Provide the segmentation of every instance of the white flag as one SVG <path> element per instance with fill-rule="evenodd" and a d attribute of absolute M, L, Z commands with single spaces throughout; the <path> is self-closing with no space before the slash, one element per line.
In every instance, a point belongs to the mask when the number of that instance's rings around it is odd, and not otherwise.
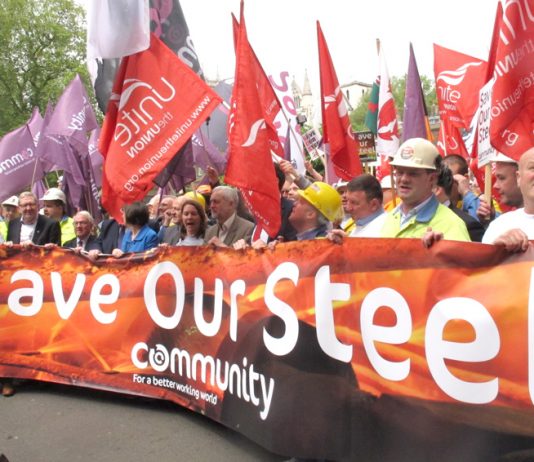
<path fill-rule="evenodd" d="M 87 54 L 89 59 L 98 58 L 118 58 L 129 55 L 148 49 L 150 45 L 150 29 L 149 0 L 89 0 L 87 4 Z"/>

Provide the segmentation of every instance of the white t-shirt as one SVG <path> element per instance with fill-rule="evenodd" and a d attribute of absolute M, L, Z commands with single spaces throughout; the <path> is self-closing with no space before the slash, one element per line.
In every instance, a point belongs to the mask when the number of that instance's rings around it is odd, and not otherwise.
<path fill-rule="evenodd" d="M 385 222 L 388 213 L 383 212 L 367 224 L 363 226 L 356 226 L 349 235 L 349 237 L 381 237 L 381 231 Z"/>
<path fill-rule="evenodd" d="M 501 215 L 491 222 L 483 236 L 482 243 L 493 244 L 496 239 L 506 232 L 513 229 L 521 229 L 528 236 L 529 240 L 534 240 L 534 215 L 525 213 L 524 208 L 522 208 L 514 211 L 508 212 Z"/>

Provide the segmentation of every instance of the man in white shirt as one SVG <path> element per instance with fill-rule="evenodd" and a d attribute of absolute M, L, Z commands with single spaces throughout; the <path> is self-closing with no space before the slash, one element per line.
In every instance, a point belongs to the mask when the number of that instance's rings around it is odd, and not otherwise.
<path fill-rule="evenodd" d="M 482 243 L 501 245 L 510 251 L 524 251 L 528 248 L 529 240 L 534 240 L 534 147 L 526 151 L 520 159 L 517 174 L 517 180 L 523 199 L 524 207 L 501 215 L 491 222 L 486 231 L 483 237 Z"/>
<path fill-rule="evenodd" d="M 342 230 L 332 230 L 327 237 L 335 242 L 340 242 L 343 237 L 380 237 L 381 231 L 385 221 L 386 216 L 383 206 L 383 192 L 380 183 L 374 176 L 367 174 L 363 174 L 351 180 L 347 185 L 346 198 L 346 210 L 351 216 L 355 222 L 355 226 L 351 232 L 347 234 Z"/>

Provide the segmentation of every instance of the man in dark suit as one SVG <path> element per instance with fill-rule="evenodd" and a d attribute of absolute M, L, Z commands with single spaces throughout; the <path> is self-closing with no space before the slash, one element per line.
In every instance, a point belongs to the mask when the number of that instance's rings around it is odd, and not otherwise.
<path fill-rule="evenodd" d="M 74 216 L 73 220 L 76 237 L 63 245 L 64 248 L 68 248 L 85 251 L 96 250 L 102 253 L 102 247 L 99 240 L 91 234 L 94 228 L 94 220 L 90 213 L 86 211 L 80 211 Z"/>
<path fill-rule="evenodd" d="M 238 240 L 243 239 L 249 244 L 254 226 L 253 223 L 238 216 L 236 212 L 238 204 L 238 194 L 236 190 L 228 186 L 217 186 L 212 193 L 210 203 L 211 216 L 216 219 L 217 223 L 208 228 L 205 235 L 205 240 L 207 243 L 221 247 L 227 247 L 232 246 Z"/>
<path fill-rule="evenodd" d="M 6 241 L 15 244 L 21 244 L 26 245 L 32 243 L 36 245 L 55 244 L 60 245 L 61 239 L 61 230 L 58 222 L 38 213 L 38 203 L 37 198 L 32 192 L 22 192 L 19 197 L 19 207 L 21 216 L 9 222 Z"/>

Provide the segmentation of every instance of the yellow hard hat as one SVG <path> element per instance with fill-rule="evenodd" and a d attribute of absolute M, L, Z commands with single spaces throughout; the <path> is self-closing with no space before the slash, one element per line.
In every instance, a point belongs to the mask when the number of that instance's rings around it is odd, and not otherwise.
<path fill-rule="evenodd" d="M 329 184 L 322 182 L 314 182 L 303 191 L 299 189 L 298 194 L 320 212 L 325 217 L 330 221 L 336 221 L 342 217 L 342 203 L 340 194 L 331 186 Z"/>
<path fill-rule="evenodd" d="M 187 192 L 184 196 L 190 199 L 198 202 L 202 207 L 204 210 L 206 207 L 206 201 L 203 195 L 194 191 L 189 191 L 191 192 Z"/>
<path fill-rule="evenodd" d="M 393 166 L 413 168 L 433 170 L 436 170 L 435 161 L 440 154 L 435 145 L 427 139 L 421 138 L 413 138 L 405 141 L 399 148 L 393 159 L 389 164 Z"/>

